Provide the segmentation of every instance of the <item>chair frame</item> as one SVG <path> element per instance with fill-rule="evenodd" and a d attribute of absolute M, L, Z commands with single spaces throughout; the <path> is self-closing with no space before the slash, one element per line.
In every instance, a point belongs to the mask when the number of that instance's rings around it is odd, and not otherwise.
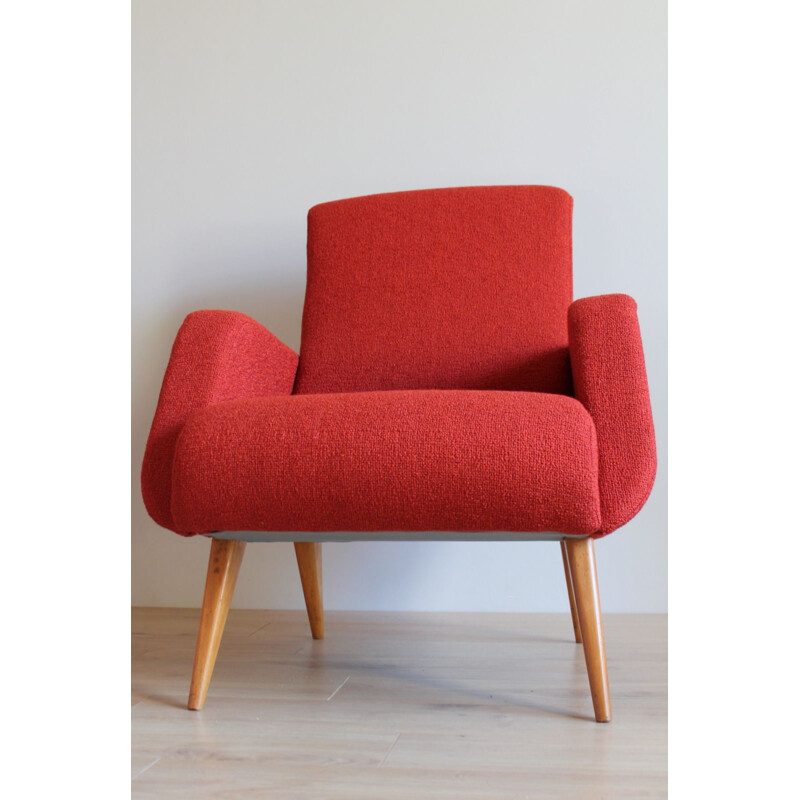
<path fill-rule="evenodd" d="M 601 610 L 593 538 L 564 538 L 560 540 L 575 639 L 583 647 L 596 722 L 610 722 L 612 717 Z M 243 540 L 212 537 L 208 568 L 196 648 L 188 705 L 190 710 L 200 710 L 204 706 L 246 544 Z M 312 637 L 316 639 L 324 639 L 324 619 L 322 595 L 322 546 L 320 541 L 295 541 L 294 545 Z"/>

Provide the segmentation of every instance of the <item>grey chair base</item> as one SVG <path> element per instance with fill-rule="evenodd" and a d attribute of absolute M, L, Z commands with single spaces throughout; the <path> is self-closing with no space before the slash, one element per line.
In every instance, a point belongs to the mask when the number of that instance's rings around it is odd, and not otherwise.
<path fill-rule="evenodd" d="M 390 541 L 559 541 L 566 539 L 580 539 L 585 537 L 552 532 L 500 532 L 406 531 L 378 532 L 372 531 L 350 532 L 273 532 L 251 531 L 227 531 L 206 534 L 209 538 L 240 541 L 249 543 L 268 542 L 323 542 Z"/>

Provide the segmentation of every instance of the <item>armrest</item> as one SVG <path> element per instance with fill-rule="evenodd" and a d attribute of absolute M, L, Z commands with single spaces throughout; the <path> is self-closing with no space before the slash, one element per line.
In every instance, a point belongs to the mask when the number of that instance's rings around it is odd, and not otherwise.
<path fill-rule="evenodd" d="M 614 294 L 581 299 L 572 303 L 568 312 L 569 347 L 576 398 L 588 409 L 594 421 L 598 439 L 599 480 L 602 526 L 596 535 L 602 536 L 620 527 L 634 517 L 644 504 L 652 489 L 656 468 L 655 438 L 644 359 L 635 301 L 627 295 Z"/>
<path fill-rule="evenodd" d="M 145 452 L 141 477 L 142 493 L 148 512 L 158 524 L 177 532 L 171 513 L 171 490 L 173 455 L 177 439 L 188 417 L 198 409 L 228 400 L 292 393 L 299 357 L 256 321 L 241 313 L 217 310 L 206 310 L 189 314 L 179 329 L 170 357 Z"/>

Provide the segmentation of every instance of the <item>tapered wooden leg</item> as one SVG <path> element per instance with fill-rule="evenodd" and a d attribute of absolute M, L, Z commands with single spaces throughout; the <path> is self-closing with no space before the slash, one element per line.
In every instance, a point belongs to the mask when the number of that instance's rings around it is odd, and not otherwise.
<path fill-rule="evenodd" d="M 324 622 L 322 596 L 322 563 L 321 542 L 295 542 L 295 549 L 311 632 L 314 639 L 324 639 Z"/>
<path fill-rule="evenodd" d="M 584 651 L 596 720 L 600 722 L 609 722 L 612 717 L 601 612 L 596 570 L 594 543 L 591 538 L 565 540 L 566 547 L 580 623 Z"/>
<path fill-rule="evenodd" d="M 188 705 L 189 710 L 203 709 L 235 586 L 245 547 L 245 542 L 233 540 L 212 539 L 200 624 L 198 634 Z"/>
<path fill-rule="evenodd" d="M 562 557 L 564 568 L 569 600 L 572 621 L 576 643 L 581 643 L 582 640 L 579 617 L 576 605 L 568 553 L 565 540 L 561 540 L 561 545 Z"/>

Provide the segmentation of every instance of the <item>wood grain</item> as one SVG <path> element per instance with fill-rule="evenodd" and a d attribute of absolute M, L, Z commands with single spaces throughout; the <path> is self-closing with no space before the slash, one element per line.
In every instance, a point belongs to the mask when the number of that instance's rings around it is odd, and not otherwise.
<path fill-rule="evenodd" d="M 189 710 L 198 710 L 203 708 L 210 683 L 245 547 L 245 543 L 237 540 L 224 540 L 212 539 L 205 589 L 195 652 L 195 656 L 188 705 Z"/>
<path fill-rule="evenodd" d="M 597 577 L 594 543 L 592 538 L 566 540 L 566 545 L 570 570 L 580 622 L 581 635 L 592 698 L 597 722 L 611 722 L 612 716 L 602 618 Z"/>
<path fill-rule="evenodd" d="M 561 540 L 561 548 L 569 601 L 571 616 L 576 643 L 582 643 L 582 639 L 578 612 L 575 600 L 574 590 L 568 552 L 565 541 Z"/>
<path fill-rule="evenodd" d="M 322 595 L 322 544 L 318 542 L 295 542 L 294 544 L 309 622 L 313 639 L 324 639 L 324 621 Z"/>

